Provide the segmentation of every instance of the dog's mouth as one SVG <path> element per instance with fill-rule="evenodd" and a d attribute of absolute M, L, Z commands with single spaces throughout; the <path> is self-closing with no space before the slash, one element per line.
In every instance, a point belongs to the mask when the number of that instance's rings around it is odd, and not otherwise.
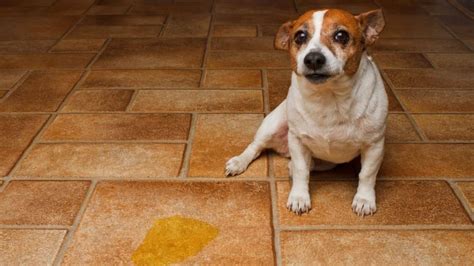
<path fill-rule="evenodd" d="M 305 77 L 311 82 L 317 84 L 325 82 L 325 81 L 331 77 L 332 76 L 328 74 L 318 73 L 312 73 L 310 74 L 306 74 Z"/>

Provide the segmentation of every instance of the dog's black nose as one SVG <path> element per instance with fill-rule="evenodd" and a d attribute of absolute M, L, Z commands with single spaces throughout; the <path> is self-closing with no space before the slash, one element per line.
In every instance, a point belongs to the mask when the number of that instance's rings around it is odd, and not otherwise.
<path fill-rule="evenodd" d="M 325 57 L 322 53 L 318 52 L 311 52 L 307 54 L 304 59 L 304 63 L 309 69 L 316 70 L 320 69 L 325 63 L 326 62 L 326 58 Z"/>

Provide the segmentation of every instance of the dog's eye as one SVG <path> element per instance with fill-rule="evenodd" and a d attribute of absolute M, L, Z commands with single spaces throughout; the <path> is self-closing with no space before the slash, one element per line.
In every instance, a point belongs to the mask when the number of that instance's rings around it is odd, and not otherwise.
<path fill-rule="evenodd" d="M 295 33 L 294 40 L 296 44 L 300 45 L 306 42 L 307 38 L 307 32 L 303 31 L 299 31 Z"/>
<path fill-rule="evenodd" d="M 343 30 L 336 31 L 333 37 L 335 41 L 344 45 L 348 43 L 350 38 L 348 33 L 347 32 Z"/>

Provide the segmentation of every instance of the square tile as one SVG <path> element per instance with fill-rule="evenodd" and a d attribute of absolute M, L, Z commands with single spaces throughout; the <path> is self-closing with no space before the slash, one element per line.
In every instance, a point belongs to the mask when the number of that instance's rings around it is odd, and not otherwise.
<path fill-rule="evenodd" d="M 376 230 L 372 231 L 366 230 L 326 230 L 323 231 L 282 232 L 281 239 L 283 264 L 289 265 L 298 264 L 311 264 L 315 262 L 328 265 L 342 264 L 359 265 L 381 265 L 400 264 L 404 265 L 413 264 L 435 264 L 439 265 L 454 264 L 470 264 L 474 263 L 473 257 L 469 255 L 472 251 L 472 242 L 474 238 L 474 232 L 470 231 L 430 230 Z M 371 250 L 371 255 L 367 256 L 367 250 Z"/>
<path fill-rule="evenodd" d="M 271 68 L 278 67 L 283 68 L 290 67 L 290 62 L 288 53 L 285 51 L 263 50 L 210 50 L 206 65 L 210 68 Z"/>
<path fill-rule="evenodd" d="M 65 230 L 55 230 L 5 229 L 0 229 L 0 244 L 2 248 L 0 251 L 0 263 L 6 265 L 52 265 L 57 254 L 66 235 L 67 231 Z"/>
<path fill-rule="evenodd" d="M 67 52 L 78 51 L 95 52 L 99 51 L 104 44 L 105 43 L 105 39 L 85 39 L 71 40 L 63 39 L 53 47 L 52 52 Z"/>
<path fill-rule="evenodd" d="M 376 186 L 377 200 L 377 211 L 373 216 L 359 217 L 351 209 L 352 200 L 357 190 L 357 181 L 328 181 L 310 182 L 312 209 L 309 213 L 298 216 L 286 209 L 287 198 L 291 187 L 288 181 L 277 182 L 278 204 L 280 216 L 280 225 L 285 226 L 334 225 L 375 225 L 442 224 L 471 224 L 470 219 L 447 183 L 443 181 L 378 181 Z M 413 195 L 416 195 L 417 200 L 413 200 Z"/>
<path fill-rule="evenodd" d="M 453 52 L 469 52 L 469 49 L 461 42 L 457 40 L 453 39 L 422 39 L 418 38 L 414 39 L 410 38 L 383 38 L 383 35 L 375 44 L 372 49 L 376 51 L 381 51 L 392 52 L 396 51 L 411 52 L 444 52 L 448 51 Z"/>
<path fill-rule="evenodd" d="M 395 90 L 400 99 L 410 112 L 435 112 L 439 113 L 454 112 L 474 112 L 474 106 L 472 103 L 474 100 L 474 90 Z"/>
<path fill-rule="evenodd" d="M 19 225 L 72 225 L 86 195 L 91 182 L 85 181 L 11 181 L 0 195 L 0 209 L 2 210 L 0 216 L 0 224 Z"/>
<path fill-rule="evenodd" d="M 79 79 L 81 74 L 80 72 L 74 71 L 52 71 L 50 72 L 33 72 L 28 77 L 10 96 L 0 103 L 0 112 L 39 112 L 37 111 L 49 112 L 56 111 L 63 100 Z"/>
<path fill-rule="evenodd" d="M 384 68 L 431 68 L 431 65 L 422 54 L 416 53 L 377 53 L 373 56 L 375 61 L 379 67 Z"/>
<path fill-rule="evenodd" d="M 0 41 L 0 54 L 13 54 L 34 53 L 45 53 L 57 42 L 54 40 L 19 40 L 15 41 Z"/>
<path fill-rule="evenodd" d="M 22 162 L 14 175 L 21 177 L 50 178 L 142 178 L 167 177 L 174 177 L 179 174 L 185 144 L 123 143 L 111 143 L 105 144 L 89 143 L 64 143 L 62 144 L 38 144 L 34 146 L 30 153 Z"/>
<path fill-rule="evenodd" d="M 59 39 L 80 17 L 68 16 L 27 16 L 17 17 L 13 16 L 11 17 L 0 17 L 0 40 L 38 40 Z"/>
<path fill-rule="evenodd" d="M 262 79 L 260 70 L 207 70 L 204 82 L 204 87 L 209 88 L 248 88 L 262 88 Z"/>
<path fill-rule="evenodd" d="M 459 187 L 463 194 L 463 195 L 469 204 L 469 206 L 472 213 L 474 210 L 474 182 L 457 182 L 457 186 Z"/>
<path fill-rule="evenodd" d="M 239 155 L 253 139 L 253 137 L 262 121 L 263 116 L 259 114 L 210 114 L 208 115 L 199 115 L 197 119 L 188 176 L 195 177 L 224 177 L 225 162 L 234 156 Z M 239 176 L 243 177 L 267 177 L 267 160 L 265 155 L 261 155 L 260 158 L 253 162 L 245 172 Z"/>
<path fill-rule="evenodd" d="M 42 127 L 48 118 L 48 115 L 24 115 L 0 114 L 0 132 L 3 132 L 0 135 L 0 159 L 0 176 L 6 176 L 12 168 L 33 139 Z"/>
<path fill-rule="evenodd" d="M 455 70 L 447 69 L 386 69 L 384 71 L 397 89 L 400 88 L 474 88 L 474 75 L 471 76 L 472 70 L 466 69 L 453 69 Z"/>
<path fill-rule="evenodd" d="M 59 114 L 43 133 L 41 139 L 49 141 L 96 141 L 129 140 L 187 140 L 188 133 L 191 120 L 191 116 L 187 114 Z"/>
<path fill-rule="evenodd" d="M 432 140 L 447 141 L 455 140 L 460 141 L 469 141 L 474 139 L 474 115 L 464 114 L 466 115 L 456 114 L 449 115 L 447 114 L 433 114 L 427 115 L 419 114 L 413 116 L 417 124 L 422 130 L 428 139 Z"/>
<path fill-rule="evenodd" d="M 444 178 L 467 177 L 472 177 L 474 172 L 474 165 L 465 162 L 466 158 L 472 158 L 474 155 L 474 144 L 386 144 L 385 154 L 379 176 L 388 177 L 421 177 Z"/>
<path fill-rule="evenodd" d="M 256 37 L 257 35 L 257 30 L 256 26 L 250 25 L 217 25 L 213 27 L 213 31 L 212 36 L 217 37 Z"/>
<path fill-rule="evenodd" d="M 421 140 L 420 139 L 415 129 L 405 114 L 389 114 L 387 121 L 387 126 L 385 134 L 385 139 L 388 143 L 392 142 L 413 141 Z"/>
<path fill-rule="evenodd" d="M 200 14 L 192 15 L 186 14 L 188 15 L 171 15 L 166 27 L 164 34 L 165 37 L 205 37 L 208 35 L 210 24 L 211 19 L 211 15 L 207 14 Z"/>
<path fill-rule="evenodd" d="M 263 112 L 263 100 L 262 91 L 258 90 L 140 90 L 132 104 L 131 110 L 137 112 L 227 112 L 251 112 L 258 113 Z"/>
<path fill-rule="evenodd" d="M 73 93 L 64 106 L 61 111 L 68 112 L 90 112 L 115 111 L 125 111 L 131 99 L 134 92 L 133 90 L 78 90 Z"/>
<path fill-rule="evenodd" d="M 474 54 L 462 53 L 444 53 L 446 54 L 440 53 L 430 53 L 424 55 L 429 59 L 432 64 L 438 68 L 467 68 L 474 69 Z"/>
<path fill-rule="evenodd" d="M 267 182 L 193 182 L 189 183 L 181 182 L 105 182 L 99 183 L 80 224 L 64 257 L 64 264 L 131 264 L 132 255 L 143 240 L 148 231 L 156 220 L 178 215 L 208 223 L 218 229 L 218 236 L 196 255 L 178 262 L 189 264 L 214 263 L 224 265 L 240 263 L 248 265 L 270 265 L 274 263 L 271 218 L 270 188 Z"/>
<path fill-rule="evenodd" d="M 216 50 L 274 50 L 274 37 L 226 37 L 224 38 L 212 38 L 211 43 L 211 49 Z"/>
<path fill-rule="evenodd" d="M 70 68 L 78 69 L 85 68 L 91 61 L 96 54 L 85 53 L 77 54 L 63 54 L 28 54 L 6 55 L 0 55 L 0 68 L 11 69 L 38 69 L 42 70 L 57 69 L 72 69 Z"/>

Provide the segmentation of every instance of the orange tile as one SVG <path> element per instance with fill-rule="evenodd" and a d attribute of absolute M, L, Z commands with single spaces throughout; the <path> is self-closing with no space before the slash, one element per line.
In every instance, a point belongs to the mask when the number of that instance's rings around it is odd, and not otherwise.
<path fill-rule="evenodd" d="M 33 53 L 44 53 L 48 51 L 50 47 L 54 45 L 56 41 L 54 40 L 20 40 L 18 41 L 0 41 L 0 54 L 10 54 Z"/>
<path fill-rule="evenodd" d="M 390 88 L 389 85 L 384 82 L 387 95 L 388 99 L 388 108 L 389 112 L 397 111 L 398 112 L 403 111 L 403 110 L 399 102 Z"/>
<path fill-rule="evenodd" d="M 268 70 L 267 73 L 268 85 L 269 99 L 270 109 L 272 110 L 276 108 L 282 101 L 286 99 L 291 82 L 291 70 Z"/>
<path fill-rule="evenodd" d="M 470 231 L 426 230 L 377 230 L 373 231 L 363 230 L 330 230 L 320 231 L 283 232 L 281 236 L 282 254 L 282 263 L 286 265 L 299 264 L 312 264 L 316 263 L 330 265 L 340 264 L 363 265 L 380 265 L 399 264 L 404 265 L 413 264 L 417 265 L 426 263 L 439 265 L 454 264 L 470 264 L 474 263 L 473 257 L 469 255 L 472 251 L 472 242 L 474 238 L 474 232 Z"/>
<path fill-rule="evenodd" d="M 53 72 L 37 72 L 31 73 L 27 79 L 6 99 L 0 103 L 0 111 L 20 112 L 49 111 L 56 111 L 63 100 L 79 79 L 81 73 L 76 71 L 57 71 Z"/>
<path fill-rule="evenodd" d="M 207 70 L 204 83 L 204 87 L 211 88 L 262 88 L 262 79 L 260 70 Z"/>
<path fill-rule="evenodd" d="M 172 13 L 173 14 L 186 14 L 209 13 L 212 6 L 210 2 L 202 1 L 198 1 L 194 2 L 190 1 L 183 1 L 172 3 L 165 1 L 161 3 L 152 2 L 152 4 L 149 2 L 145 2 L 133 5 L 128 13 L 132 15 L 156 15 Z"/>
<path fill-rule="evenodd" d="M 0 17 L 0 40 L 38 40 L 59 39 L 80 17 L 66 16 L 27 16 L 17 17 L 14 16 L 10 17 Z"/>
<path fill-rule="evenodd" d="M 197 70 L 95 70 L 90 73 L 83 84 L 82 83 L 81 88 L 119 88 L 123 87 L 146 88 L 175 88 L 198 87 L 200 82 L 201 75 L 201 71 Z"/>
<path fill-rule="evenodd" d="M 214 114 L 210 115 L 199 115 L 196 124 L 196 129 L 194 138 L 188 175 L 192 177 L 224 177 L 224 168 L 227 160 L 241 153 L 252 140 L 255 133 L 262 120 L 262 115 L 256 114 Z M 240 176 L 245 177 L 263 177 L 267 176 L 267 163 L 266 156 L 262 155 L 261 157 L 252 163 L 246 171 Z"/>
<path fill-rule="evenodd" d="M 382 68 L 431 68 L 431 65 L 422 54 L 414 53 L 378 53 L 373 56 L 378 66 Z"/>
<path fill-rule="evenodd" d="M 420 140 L 420 139 L 416 131 L 408 119 L 405 114 L 389 114 L 387 122 L 387 126 L 386 130 L 385 137 L 386 142 L 391 142 L 412 141 Z"/>
<path fill-rule="evenodd" d="M 80 23 L 80 25 L 95 25 L 124 26 L 145 26 L 160 25 L 164 23 L 166 18 L 164 15 L 160 16 L 145 16 L 123 15 L 98 15 L 96 16 L 85 16 L 83 20 Z"/>
<path fill-rule="evenodd" d="M 172 15 L 168 22 L 166 29 L 163 36 L 170 37 L 206 37 L 209 31 L 211 16 L 208 14 L 200 14 L 192 15 L 186 14 L 188 15 Z"/>
<path fill-rule="evenodd" d="M 461 42 L 457 40 L 453 39 L 423 39 L 415 38 L 417 39 L 405 38 L 383 38 L 383 35 L 375 44 L 373 49 L 377 51 L 384 51 L 391 52 L 395 51 L 412 52 L 444 52 L 448 51 L 453 52 L 469 52 L 469 49 Z"/>
<path fill-rule="evenodd" d="M 457 69 L 453 70 L 441 69 L 386 69 L 384 71 L 397 89 L 402 88 L 474 88 L 474 76 L 471 74 L 473 70 L 465 69 Z"/>
<path fill-rule="evenodd" d="M 351 206 L 354 195 L 357 189 L 357 181 L 338 181 L 327 181 L 311 182 L 310 187 L 312 210 L 308 213 L 299 216 L 287 210 L 286 205 L 291 183 L 285 181 L 277 182 L 278 204 L 281 225 L 295 226 L 322 225 L 358 225 L 362 224 L 371 225 L 446 224 L 471 224 L 470 219 L 447 183 L 443 181 L 378 181 L 376 186 L 377 198 L 377 212 L 372 216 L 362 218 L 353 213 Z M 413 195 L 416 195 L 416 200 L 413 200 Z"/>
<path fill-rule="evenodd" d="M 224 38 L 212 38 L 211 43 L 211 49 L 216 50 L 274 50 L 274 37 L 226 37 Z"/>
<path fill-rule="evenodd" d="M 217 237 L 196 255 L 185 259 L 182 263 L 191 264 L 198 264 L 209 262 L 225 265 L 229 264 L 242 263 L 248 265 L 268 265 L 273 263 L 272 238 L 270 200 L 270 189 L 267 183 L 261 182 L 214 182 L 210 183 L 198 182 L 185 183 L 181 182 L 105 182 L 98 185 L 80 224 L 66 253 L 64 260 L 64 264 L 129 264 L 134 250 L 140 245 L 148 231 L 157 219 L 170 217 L 178 215 L 203 221 L 217 227 L 219 231 Z M 110 234 L 111 230 L 121 234 Z M 217 214 L 216 209 L 221 209 Z"/>
<path fill-rule="evenodd" d="M 425 54 L 430 61 L 433 65 L 439 68 L 470 68 L 470 69 L 474 68 L 474 54 L 467 54 L 444 53 L 446 54 L 438 53 L 431 53 L 429 54 Z"/>
<path fill-rule="evenodd" d="M 447 112 L 474 112 L 474 106 L 472 103 L 474 100 L 474 90 L 395 90 L 400 99 L 410 112 L 436 112 L 440 113 Z"/>
<path fill-rule="evenodd" d="M 256 26 L 248 25 L 217 25 L 213 27 L 213 31 L 212 36 L 217 37 L 256 37 L 257 35 L 257 31 Z"/>
<path fill-rule="evenodd" d="M 246 50 L 233 51 L 223 50 L 214 50 L 209 52 L 209 56 L 207 62 L 207 66 L 210 68 L 237 68 L 241 67 L 246 68 L 256 68 L 289 67 L 290 65 L 289 56 L 287 52 L 283 51 L 279 51 L 267 50 L 269 51 L 257 50 L 252 51 Z"/>
<path fill-rule="evenodd" d="M 52 265 L 57 254 L 66 235 L 67 231 L 65 230 L 41 230 L 19 229 L 0 229 L 0 245 L 2 245 L 2 249 L 0 251 L 0 263 L 7 265 Z"/>
<path fill-rule="evenodd" d="M 37 133 L 45 123 L 48 117 L 47 115 L 14 115 L 0 114 L 0 130 L 3 134 L 0 134 L 0 159 L 0 176 L 6 176 L 24 151 L 28 146 Z"/>
<path fill-rule="evenodd" d="M 415 120 L 418 125 L 423 131 L 427 138 L 431 140 L 453 140 L 468 141 L 474 139 L 474 115 L 468 115 L 470 114 L 462 115 L 443 115 L 439 114 L 425 115 L 420 114 L 418 115 L 414 115 Z"/>
<path fill-rule="evenodd" d="M 276 24 L 280 25 L 291 19 L 295 19 L 295 15 L 292 16 L 287 13 L 285 14 L 214 14 L 214 22 L 216 25 L 223 24 L 256 25 L 257 24 Z"/>
<path fill-rule="evenodd" d="M 130 110 L 140 112 L 144 111 L 148 112 L 152 111 L 167 112 L 254 112 L 256 113 L 263 112 L 263 101 L 262 92 L 258 90 L 144 90 L 139 91 Z"/>
<path fill-rule="evenodd" d="M 24 76 L 26 72 L 25 71 L 17 70 L 0 70 L 0 88 L 3 89 L 9 89 L 11 88 Z"/>
<path fill-rule="evenodd" d="M 418 14 L 414 15 L 410 14 L 403 14 L 385 13 L 385 18 L 387 22 L 381 37 L 388 38 L 453 38 L 451 34 L 440 25 L 432 17 L 425 15 Z"/>
<path fill-rule="evenodd" d="M 65 105 L 62 109 L 62 111 L 71 112 L 80 112 L 103 111 L 125 111 L 131 99 L 134 92 L 133 90 L 79 90 L 74 92 Z"/>
<path fill-rule="evenodd" d="M 62 114 L 57 116 L 54 120 L 48 127 L 42 136 L 41 140 L 58 141 L 96 141 L 119 140 L 186 140 L 188 136 L 188 132 L 191 120 L 191 116 L 187 114 Z"/>
<path fill-rule="evenodd" d="M 244 0 L 239 1 L 219 1 L 215 3 L 215 13 L 220 14 L 289 14 L 295 12 L 293 3 L 289 1 L 260 1 Z"/>
<path fill-rule="evenodd" d="M 84 53 L 79 54 L 29 54 L 7 55 L 0 55 L 0 68 L 15 69 L 48 69 L 81 68 L 85 68 L 96 54 Z"/>
<path fill-rule="evenodd" d="M 57 44 L 53 47 L 52 52 L 61 52 L 82 51 L 88 51 L 95 52 L 99 51 L 102 46 L 104 45 L 105 41 L 105 39 L 82 39 L 84 40 L 78 39 L 80 40 L 62 40 Z"/>
<path fill-rule="evenodd" d="M 457 186 L 459 187 L 468 203 L 470 208 L 471 212 L 474 212 L 474 182 L 457 182 Z"/>
<path fill-rule="evenodd" d="M 14 175 L 24 177 L 29 177 L 50 178 L 54 177 L 77 178 L 97 178 L 95 177 L 130 178 L 173 177 L 178 175 L 180 169 L 182 156 L 184 149 L 184 144 L 134 144 L 130 143 L 124 144 L 89 144 L 84 143 L 80 144 L 38 144 L 34 146 L 31 152 L 22 162 Z"/>
<path fill-rule="evenodd" d="M 474 165 L 465 162 L 466 158 L 472 158 L 474 150 L 472 144 L 386 144 L 384 160 L 379 175 L 386 177 L 432 177 L 436 178 L 459 177 L 471 177 L 474 171 Z"/>

